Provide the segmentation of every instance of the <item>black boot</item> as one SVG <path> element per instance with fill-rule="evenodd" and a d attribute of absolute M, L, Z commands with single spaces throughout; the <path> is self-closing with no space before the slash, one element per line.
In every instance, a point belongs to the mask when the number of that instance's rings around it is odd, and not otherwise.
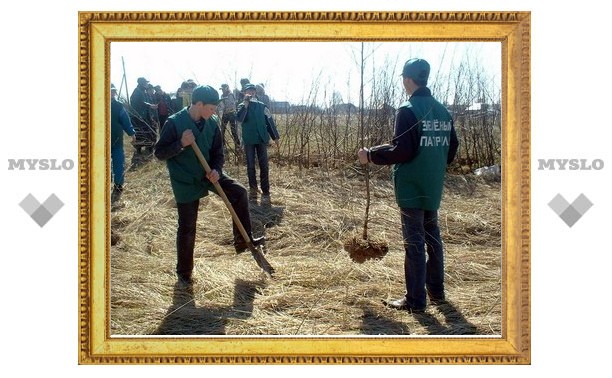
<path fill-rule="evenodd" d="M 123 186 L 121 185 L 114 185 L 113 192 L 112 190 L 111 197 L 111 202 L 113 202 L 117 201 L 120 197 L 123 191 Z"/>
<path fill-rule="evenodd" d="M 236 253 L 241 253 L 247 250 L 248 248 L 248 243 L 241 239 L 242 240 L 239 240 L 235 241 L 234 245 Z M 252 238 L 252 242 L 255 247 L 266 244 L 265 243 L 265 238 L 263 235 L 262 237 L 256 238 Z"/>

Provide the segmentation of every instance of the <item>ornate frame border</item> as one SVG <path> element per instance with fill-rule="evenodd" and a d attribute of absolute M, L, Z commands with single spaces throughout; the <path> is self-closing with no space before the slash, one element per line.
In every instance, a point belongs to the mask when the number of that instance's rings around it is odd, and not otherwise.
<path fill-rule="evenodd" d="M 79 354 L 79 364 L 413 364 L 531 364 L 530 289 L 530 12 L 411 12 L 407 11 L 361 12 L 343 11 L 333 12 L 293 11 L 271 12 L 79 12 Z M 295 41 L 351 40 L 426 41 L 497 41 L 502 43 L 503 143 L 502 153 L 503 171 L 502 221 L 503 233 L 502 290 L 504 296 L 502 338 L 461 338 L 386 339 L 366 338 L 219 338 L 202 340 L 194 338 L 109 338 L 109 222 L 108 166 L 106 158 L 108 107 L 110 41 L 244 40 Z"/>

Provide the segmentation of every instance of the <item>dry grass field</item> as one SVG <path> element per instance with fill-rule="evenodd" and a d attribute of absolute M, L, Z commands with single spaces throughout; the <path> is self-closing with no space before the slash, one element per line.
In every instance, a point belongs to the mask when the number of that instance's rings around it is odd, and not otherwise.
<path fill-rule="evenodd" d="M 132 159 L 133 148 L 126 147 L 126 188 L 121 198 L 111 208 L 111 231 L 116 242 L 110 249 L 110 271 L 111 335 L 500 335 L 502 330 L 501 263 L 501 184 L 473 176 L 448 176 L 440 216 L 442 236 L 445 243 L 447 304 L 428 306 L 425 314 L 413 314 L 384 307 L 382 300 L 402 297 L 404 291 L 403 260 L 399 210 L 395 203 L 388 168 L 373 167 L 370 235 L 387 241 L 390 250 L 384 258 L 356 264 L 342 248 L 343 240 L 362 230 L 365 207 L 365 186 L 358 165 L 331 170 L 293 168 L 273 160 L 270 165 L 272 194 L 269 204 L 256 197 L 250 201 L 255 236 L 265 234 L 267 241 L 267 258 L 277 271 L 271 279 L 257 267 L 249 252 L 237 255 L 232 246 L 231 217 L 221 199 L 213 194 L 201 200 L 195 251 L 194 285 L 190 290 L 180 286 L 175 277 L 177 215 L 165 164 L 152 157 Z M 246 185 L 246 167 L 227 158 L 226 172 Z"/>

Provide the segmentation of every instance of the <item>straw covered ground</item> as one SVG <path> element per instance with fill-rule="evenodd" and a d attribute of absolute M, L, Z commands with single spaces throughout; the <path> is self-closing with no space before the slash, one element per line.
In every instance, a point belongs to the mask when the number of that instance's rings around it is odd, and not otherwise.
<path fill-rule="evenodd" d="M 273 278 L 267 277 L 257 266 L 248 251 L 237 256 L 232 246 L 231 217 L 221 199 L 213 194 L 201 200 L 195 252 L 194 286 L 189 290 L 178 284 L 175 276 L 177 215 L 165 164 L 150 157 L 132 160 L 127 170 L 125 191 L 119 201 L 112 205 L 111 224 L 114 245 L 110 247 L 111 279 L 111 334 L 117 335 L 500 335 L 502 330 L 501 265 L 501 184 L 472 176 L 448 176 L 439 218 L 446 252 L 446 287 L 448 304 L 428 306 L 425 314 L 413 314 L 384 307 L 382 300 L 401 298 L 404 292 L 403 259 L 399 211 L 395 203 L 388 168 L 373 167 L 369 235 L 387 243 L 389 251 L 382 259 L 355 263 L 343 248 L 343 241 L 362 231 L 365 208 L 365 188 L 363 176 L 356 165 L 330 171 L 315 169 L 301 170 L 272 161 L 270 166 L 272 194 L 270 203 L 252 198 L 251 211 L 255 236 L 265 234 L 267 241 L 267 258 L 276 270 Z M 246 167 L 228 161 L 225 168 L 231 176 L 246 184 Z M 126 147 L 128 162 L 132 152 Z"/>

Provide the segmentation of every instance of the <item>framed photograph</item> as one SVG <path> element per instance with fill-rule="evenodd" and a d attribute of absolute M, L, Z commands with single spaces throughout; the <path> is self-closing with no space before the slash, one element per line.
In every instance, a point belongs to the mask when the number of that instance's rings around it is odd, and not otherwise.
<path fill-rule="evenodd" d="M 79 151 L 80 206 L 79 221 L 79 364 L 530 364 L 530 12 L 361 12 L 270 11 L 194 12 L 79 12 Z M 428 89 L 451 112 L 460 146 L 454 161 L 448 166 L 438 218 L 444 249 L 444 301 L 430 297 L 425 312 L 390 309 L 388 302 L 404 294 L 404 247 L 400 211 L 396 203 L 390 165 L 359 165 L 358 148 L 389 143 L 393 137 L 396 111 L 408 98 L 401 81 L 405 62 L 412 58 L 426 59 L 430 65 Z M 248 85 L 257 90 L 257 102 L 265 103 L 279 135 L 267 148 L 270 188 L 248 192 L 253 236 L 266 236 L 265 248 L 250 244 L 242 249 L 231 234 L 235 211 L 223 196 L 205 195 L 197 204 L 197 227 L 193 261 L 193 282 L 177 280 L 177 206 L 166 165 L 155 149 L 168 116 L 188 109 L 193 92 L 184 89 L 190 86 L 209 88 L 221 101 L 214 112 L 223 139 L 224 172 L 246 187 L 250 179 L 245 162 L 243 125 L 224 121 L 242 100 L 224 106 L 227 95 L 243 96 Z M 121 159 L 115 155 L 115 137 L 111 138 L 112 108 L 117 100 L 134 127 L 120 139 Z M 360 235 L 385 251 L 375 258 L 356 259 L 349 244 Z M 150 89 L 145 116 L 137 109 L 134 88 Z M 267 270 L 262 258 L 274 268 Z"/>

